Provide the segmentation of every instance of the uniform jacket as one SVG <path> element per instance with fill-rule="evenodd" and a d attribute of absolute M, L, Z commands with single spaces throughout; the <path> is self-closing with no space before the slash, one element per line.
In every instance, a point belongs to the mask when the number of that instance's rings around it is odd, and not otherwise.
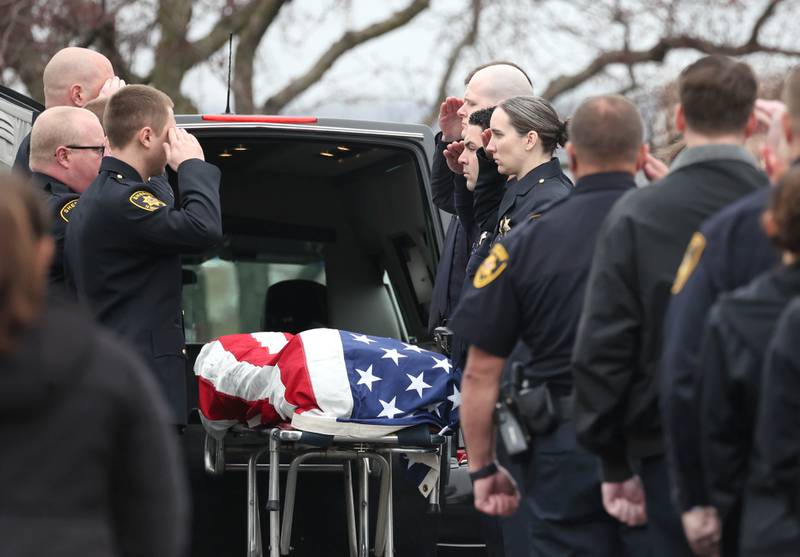
<path fill-rule="evenodd" d="M 796 555 L 800 542 L 800 406 L 797 394 L 800 390 L 800 346 L 797 341 L 800 324 L 800 298 L 795 298 L 781 316 L 767 350 L 763 369 L 752 456 L 750 463 L 749 480 L 744 494 L 741 540 L 741 554 L 773 557 Z"/>
<path fill-rule="evenodd" d="M 703 370 L 699 384 L 702 469 L 710 502 L 719 511 L 723 524 L 723 531 L 738 534 L 742 495 L 748 474 L 748 466 L 753 446 L 753 436 L 761 379 L 761 371 L 767 346 L 772 336 L 779 317 L 793 297 L 800 295 L 800 264 L 788 267 L 784 266 L 760 276 L 749 285 L 722 297 L 710 312 L 700 353 L 699 365 Z M 735 540 L 725 540 L 732 544 Z"/>
<path fill-rule="evenodd" d="M 19 145 L 13 166 L 13 170 L 23 176 L 30 176 L 31 172 L 29 167 L 30 151 L 30 141 L 31 137 L 29 132 L 23 139 Z"/>
<path fill-rule="evenodd" d="M 48 204 L 51 210 L 53 229 L 52 229 L 55 246 L 54 254 L 49 275 L 50 284 L 62 291 L 65 286 L 64 261 L 64 245 L 67 225 L 72 211 L 77 205 L 79 195 L 61 182 L 47 175 L 36 172 L 32 174 L 32 182 L 44 192 L 47 197 Z"/>
<path fill-rule="evenodd" d="M 587 285 L 586 299 L 573 353 L 573 368 L 576 384 L 576 426 L 579 442 L 601 458 L 605 481 L 622 481 L 632 475 L 630 460 L 663 454 L 662 431 L 657 396 L 656 373 L 660 364 L 663 320 L 676 272 L 691 237 L 705 219 L 727 205 L 763 186 L 765 178 L 752 159 L 742 148 L 730 144 L 686 149 L 676 160 L 669 174 L 656 184 L 626 194 L 612 209 L 600 232 Z"/>
<path fill-rule="evenodd" d="M 3 448 L 0 460 L 0 554 L 5 555 L 46 555 L 54 557 L 93 556 L 140 556 L 178 557 L 186 547 L 189 508 L 184 475 L 170 413 L 155 381 L 136 355 L 72 306 L 51 306 L 33 327 L 23 334 L 12 352 L 0 355 L 0 444 Z"/>
<path fill-rule="evenodd" d="M 436 146 L 433 159 L 431 179 L 432 198 L 436 207 L 455 216 L 450 221 L 446 234 L 436 273 L 429 313 L 429 330 L 431 331 L 448 320 L 459 299 L 464 279 L 469 247 L 467 232 L 456 215 L 456 189 L 459 193 L 459 203 L 472 204 L 472 194 L 467 190 L 463 176 L 455 175 L 448 167 L 443 152 L 448 143 L 441 141 L 441 132 L 436 136 Z"/>
<path fill-rule="evenodd" d="M 698 402 L 696 388 L 703 370 L 696 364 L 704 326 L 708 312 L 721 293 L 728 292 L 747 284 L 760 274 L 776 266 L 779 260 L 778 252 L 761 228 L 760 220 L 769 198 L 770 188 L 764 187 L 722 210 L 703 224 L 695 241 L 701 245 L 687 257 L 698 258 L 694 270 L 671 298 L 664 326 L 664 347 L 661 368 L 660 398 L 667 450 L 674 480 L 679 507 L 684 511 L 693 507 L 707 504 L 702 475 L 697 473 L 702 467 L 700 455 L 699 424 L 696 410 Z"/>
<path fill-rule="evenodd" d="M 102 160 L 99 176 L 84 193 L 70 220 L 65 247 L 67 280 L 74 287 L 79 299 L 89 305 L 101 322 L 128 340 L 157 374 L 179 423 L 186 420 L 184 335 L 181 308 L 182 272 L 180 254 L 205 251 L 218 243 L 222 235 L 219 193 L 220 172 L 216 167 L 197 159 L 186 160 L 178 169 L 180 207 L 172 208 L 162 181 L 143 182 L 134 168 L 112 156 Z"/>

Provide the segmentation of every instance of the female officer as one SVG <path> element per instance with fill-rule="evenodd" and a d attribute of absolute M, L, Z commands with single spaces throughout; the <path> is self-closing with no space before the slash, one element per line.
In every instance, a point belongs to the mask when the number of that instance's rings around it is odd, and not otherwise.
<path fill-rule="evenodd" d="M 157 385 L 137 357 L 106 332 L 95 327 L 80 309 L 61 303 L 46 303 L 46 280 L 54 248 L 46 204 L 31 187 L 11 177 L 0 175 L 3 201 L 0 205 L 0 448 L 0 546 L 4 555 L 101 556 L 145 555 L 167 557 L 182 555 L 185 548 L 188 507 L 183 475 L 167 407 Z"/>
<path fill-rule="evenodd" d="M 770 206 L 762 220 L 768 235 L 783 252 L 783 264 L 758 277 L 748 285 L 720 298 L 709 314 L 699 360 L 700 401 L 701 449 L 704 476 L 710 502 L 716 509 L 722 524 L 722 556 L 738 556 L 742 505 L 746 481 L 751 470 L 755 422 L 764 356 L 779 317 L 790 301 L 800 293 L 800 169 L 793 169 L 786 175 L 773 192 Z M 714 553 L 715 538 L 706 539 L 708 553 Z"/>
<path fill-rule="evenodd" d="M 490 125 L 492 135 L 486 149 L 496 162 L 500 173 L 514 178 L 510 180 L 498 209 L 498 225 L 496 239 L 503 237 L 514 227 L 532 218 L 536 218 L 556 201 L 568 195 L 572 188 L 572 183 L 562 171 L 560 162 L 553 154 L 557 147 L 565 145 L 567 138 L 566 124 L 560 120 L 556 111 L 547 101 L 539 97 L 513 97 L 501 103 L 493 112 Z"/>

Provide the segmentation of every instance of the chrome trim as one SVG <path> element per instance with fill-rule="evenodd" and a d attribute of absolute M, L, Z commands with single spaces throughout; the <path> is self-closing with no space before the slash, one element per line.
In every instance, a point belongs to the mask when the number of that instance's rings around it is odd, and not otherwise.
<path fill-rule="evenodd" d="M 347 133 L 365 135 L 381 136 L 424 140 L 425 136 L 421 133 L 384 130 L 376 130 L 357 128 L 349 128 L 309 125 L 273 123 L 260 123 L 254 122 L 250 123 L 236 122 L 204 122 L 188 123 L 177 123 L 178 127 L 185 128 L 214 129 L 222 127 L 226 128 L 249 129 L 256 129 L 260 128 L 304 131 Z"/>

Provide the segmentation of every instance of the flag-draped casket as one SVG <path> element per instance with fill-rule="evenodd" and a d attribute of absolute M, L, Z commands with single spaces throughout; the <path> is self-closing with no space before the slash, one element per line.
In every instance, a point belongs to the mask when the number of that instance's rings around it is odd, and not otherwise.
<path fill-rule="evenodd" d="M 332 329 L 312 329 L 296 335 L 286 333 L 264 332 L 223 336 L 205 345 L 196 360 L 195 370 L 199 383 L 200 410 L 207 430 L 220 438 L 233 424 L 268 425 L 290 422 L 296 428 L 317 433 L 376 437 L 407 427 L 425 423 L 440 429 L 457 423 L 460 402 L 459 377 L 446 357 L 397 340 Z"/>

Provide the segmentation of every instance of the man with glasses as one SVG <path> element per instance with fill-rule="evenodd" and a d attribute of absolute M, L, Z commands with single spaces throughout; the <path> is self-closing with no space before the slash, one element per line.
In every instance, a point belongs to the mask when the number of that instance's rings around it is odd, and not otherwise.
<path fill-rule="evenodd" d="M 43 112 L 35 122 L 31 134 L 30 166 L 32 173 L 32 180 L 47 196 L 54 214 L 53 230 L 56 247 L 49 278 L 52 285 L 63 288 L 65 279 L 63 265 L 63 252 L 66 229 L 72 211 L 78 203 L 78 198 L 97 176 L 104 150 L 105 139 L 102 126 L 94 114 L 82 108 L 70 107 L 54 107 Z"/>

